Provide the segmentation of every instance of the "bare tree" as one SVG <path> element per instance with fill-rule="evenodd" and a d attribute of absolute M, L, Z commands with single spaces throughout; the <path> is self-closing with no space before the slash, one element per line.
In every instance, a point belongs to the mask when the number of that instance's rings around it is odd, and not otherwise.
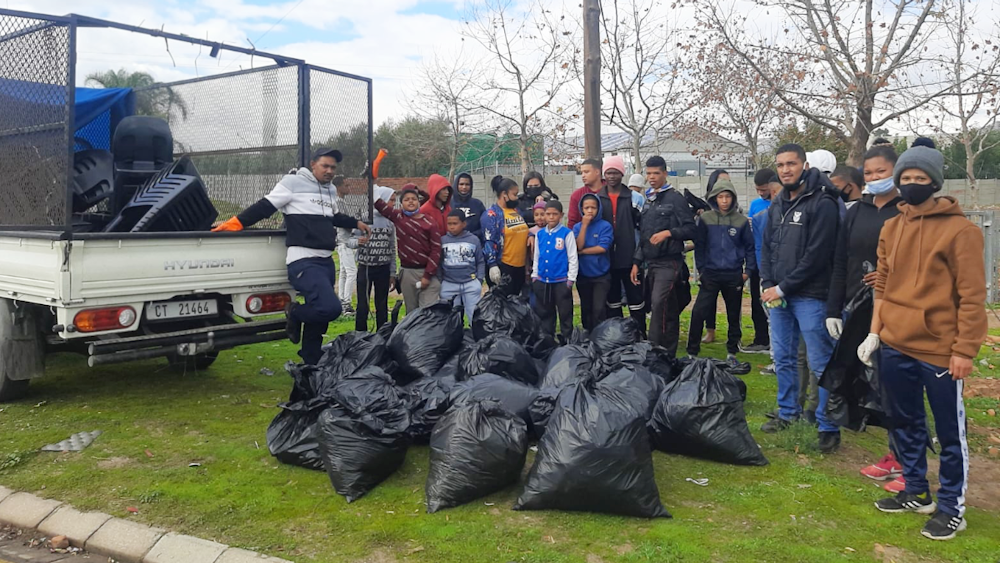
<path fill-rule="evenodd" d="M 601 86 L 605 101 L 601 109 L 604 119 L 630 136 L 632 153 L 636 171 L 642 167 L 641 150 L 644 144 L 655 144 L 659 134 L 677 125 L 693 105 L 693 100 L 686 93 L 680 68 L 670 49 L 678 40 L 675 31 L 668 26 L 666 16 L 668 12 L 660 0 L 612 0 L 603 2 L 601 15 L 603 68 Z"/>
<path fill-rule="evenodd" d="M 778 109 L 781 103 L 775 90 L 757 76 L 753 69 L 746 62 L 724 43 L 720 43 L 715 34 L 709 34 L 697 44 L 692 60 L 696 63 L 689 67 L 693 84 L 697 91 L 701 102 L 696 109 L 700 126 L 706 130 L 737 135 L 746 145 L 752 167 L 756 169 L 762 167 L 761 140 L 764 135 L 778 132 L 786 124 L 785 113 Z M 778 64 L 775 53 L 761 53 L 773 59 L 760 61 L 761 66 L 773 67 Z"/>
<path fill-rule="evenodd" d="M 935 106 L 941 119 L 937 130 L 939 134 L 964 148 L 966 184 L 970 191 L 972 206 L 978 207 L 978 188 L 976 174 L 976 163 L 980 156 L 1000 144 L 1000 135 L 994 134 L 1000 108 L 1000 42 L 998 37 L 975 37 L 975 15 L 970 0 L 950 0 L 942 12 L 953 50 L 946 61 L 947 75 L 953 89 L 950 95 L 936 101 Z M 931 120 L 925 117 L 925 123 Z"/>
<path fill-rule="evenodd" d="M 574 51 L 569 31 L 565 28 L 565 16 L 556 16 L 539 0 L 534 0 L 523 11 L 514 0 L 484 0 L 473 5 L 466 19 L 462 34 L 485 49 L 489 59 L 481 61 L 482 77 L 477 84 L 474 109 L 491 116 L 499 136 L 508 131 L 519 147 L 522 172 L 526 173 L 534 167 L 531 157 L 534 144 L 558 129 L 568 111 L 558 106 L 557 97 L 569 81 Z"/>
<path fill-rule="evenodd" d="M 476 65 L 470 62 L 463 52 L 456 57 L 445 57 L 436 53 L 432 60 L 422 66 L 412 98 L 408 100 L 411 110 L 424 118 L 437 120 L 447 123 L 452 142 L 449 147 L 449 178 L 453 178 L 458 170 L 460 156 L 467 143 L 467 134 L 478 132 L 482 119 L 482 112 L 476 107 L 475 98 L 476 87 L 481 78 L 481 74 Z"/>
<path fill-rule="evenodd" d="M 928 44 L 938 25 L 931 11 L 942 3 L 938 0 L 759 0 L 757 4 L 770 15 L 768 21 L 784 22 L 782 29 L 770 41 L 744 32 L 749 19 L 761 17 L 763 13 L 755 11 L 738 13 L 724 0 L 691 0 L 697 8 L 698 18 L 703 27 L 717 33 L 723 43 L 751 67 L 789 109 L 806 119 L 832 131 L 840 138 L 850 142 L 849 164 L 859 164 L 872 131 L 925 105 L 948 92 L 953 85 L 923 72 L 933 59 Z M 782 56 L 778 66 L 766 66 L 768 52 Z"/>

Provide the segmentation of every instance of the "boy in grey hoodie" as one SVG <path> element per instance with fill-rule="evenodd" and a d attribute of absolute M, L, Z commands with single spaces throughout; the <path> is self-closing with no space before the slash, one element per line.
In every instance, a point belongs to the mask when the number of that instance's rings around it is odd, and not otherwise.
<path fill-rule="evenodd" d="M 441 279 L 441 289 L 440 296 L 442 300 L 450 300 L 457 297 L 464 307 L 466 317 L 471 322 L 475 308 L 482 295 L 482 282 L 485 278 L 485 259 L 481 243 L 478 237 L 466 230 L 466 217 L 462 209 L 451 210 L 447 217 L 447 234 L 441 237 L 442 259 L 438 274 Z"/>

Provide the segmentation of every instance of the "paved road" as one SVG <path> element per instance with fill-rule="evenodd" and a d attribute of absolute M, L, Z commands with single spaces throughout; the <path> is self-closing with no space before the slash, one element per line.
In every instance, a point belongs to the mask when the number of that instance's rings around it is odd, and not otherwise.
<path fill-rule="evenodd" d="M 102 558 L 79 554 L 63 553 L 50 553 L 47 548 L 40 547 L 30 548 L 24 545 L 25 538 L 0 540 L 0 563 L 49 563 L 92 560 L 97 561 Z"/>

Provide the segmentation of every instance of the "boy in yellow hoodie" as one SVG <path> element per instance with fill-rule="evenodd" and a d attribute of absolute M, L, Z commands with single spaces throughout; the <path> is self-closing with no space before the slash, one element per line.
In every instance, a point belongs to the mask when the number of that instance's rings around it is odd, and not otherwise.
<path fill-rule="evenodd" d="M 877 501 L 875 507 L 884 512 L 913 512 L 934 515 L 921 530 L 925 538 L 947 541 L 966 528 L 964 500 L 968 479 L 969 462 L 962 380 L 971 373 L 973 360 L 987 334 L 985 303 L 984 239 L 980 229 L 968 220 L 953 197 L 932 197 L 943 185 L 943 155 L 928 147 L 914 147 L 901 154 L 895 167 L 894 179 L 904 203 L 899 203 L 900 215 L 887 221 L 880 233 L 874 312 L 869 334 L 858 350 L 858 357 L 869 366 L 881 344 L 880 371 L 881 384 L 907 488 L 896 496 Z M 926 477 L 926 449 L 930 442 L 924 407 L 924 389 L 934 417 L 940 449 L 938 504 L 934 504 Z"/>

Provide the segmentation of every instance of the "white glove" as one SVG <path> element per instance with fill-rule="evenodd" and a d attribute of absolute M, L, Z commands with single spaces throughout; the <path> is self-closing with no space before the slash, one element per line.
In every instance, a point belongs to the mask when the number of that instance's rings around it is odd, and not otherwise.
<path fill-rule="evenodd" d="M 421 280 L 419 280 L 415 282 L 415 285 L 416 289 L 420 290 L 422 288 L 422 284 Z"/>
<path fill-rule="evenodd" d="M 827 318 L 825 322 L 826 322 L 826 328 L 830 336 L 835 340 L 839 340 L 843 332 L 843 321 L 838 318 Z"/>
<path fill-rule="evenodd" d="M 869 333 L 866 338 L 859 347 L 857 353 L 859 358 L 866 366 L 873 367 L 873 364 L 871 360 L 872 355 L 880 347 L 880 339 L 878 334 L 873 333 Z"/>
<path fill-rule="evenodd" d="M 501 271 L 498 266 L 494 266 L 490 268 L 489 275 L 490 279 L 494 284 L 499 285 L 501 282 L 502 276 Z"/>

